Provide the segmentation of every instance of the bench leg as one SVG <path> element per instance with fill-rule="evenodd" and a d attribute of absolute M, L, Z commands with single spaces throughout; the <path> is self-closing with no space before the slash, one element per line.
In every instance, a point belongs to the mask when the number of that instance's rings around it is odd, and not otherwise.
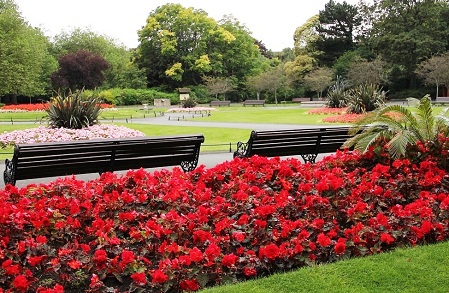
<path fill-rule="evenodd" d="M 305 162 L 306 163 L 310 162 L 311 163 L 315 163 L 315 162 L 317 155 L 318 154 L 301 154 L 301 156 Z"/>

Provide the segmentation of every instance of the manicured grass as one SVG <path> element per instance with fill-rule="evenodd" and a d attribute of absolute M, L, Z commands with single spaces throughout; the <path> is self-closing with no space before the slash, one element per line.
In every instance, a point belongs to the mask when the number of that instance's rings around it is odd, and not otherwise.
<path fill-rule="evenodd" d="M 214 111 L 213 111 L 211 116 L 195 118 L 196 121 L 215 122 L 230 122 L 253 123 L 292 124 L 323 124 L 322 119 L 331 115 L 311 115 L 306 113 L 311 108 L 301 108 L 289 106 L 256 107 L 235 107 L 221 107 Z"/>
<path fill-rule="evenodd" d="M 151 124 L 123 123 L 115 123 L 115 125 L 122 125 L 132 129 L 138 130 L 144 133 L 148 136 L 163 136 L 168 135 L 191 134 L 202 133 L 205 137 L 205 141 L 201 147 L 201 152 L 214 151 L 229 151 L 229 145 L 231 142 L 232 151 L 236 151 L 236 143 L 239 141 L 248 141 L 251 131 L 252 130 L 246 129 L 220 128 L 210 127 L 201 127 L 179 126 L 149 125 Z"/>
<path fill-rule="evenodd" d="M 218 287 L 200 291 L 206 293 L 239 293 L 243 292 L 254 293 L 279 293 L 302 292 L 352 292 L 356 293 L 367 292 L 449 292 L 449 257 L 449 242 L 439 243 L 440 244 L 403 249 L 398 249 L 392 252 L 384 253 L 369 257 L 352 259 L 331 264 L 309 267 L 286 273 L 273 275 L 269 277 L 237 284 Z"/>

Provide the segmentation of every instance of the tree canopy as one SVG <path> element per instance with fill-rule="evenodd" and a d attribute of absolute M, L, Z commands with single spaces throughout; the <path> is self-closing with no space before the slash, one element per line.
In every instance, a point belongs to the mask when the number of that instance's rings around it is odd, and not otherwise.
<path fill-rule="evenodd" d="M 17 95 L 21 95 L 30 97 L 44 94 L 49 91 L 49 77 L 51 73 L 57 66 L 56 61 L 49 54 L 49 49 L 50 43 L 40 30 L 32 27 L 27 24 L 22 17 L 13 1 L 7 0 L 0 0 L 0 96 L 7 96 L 11 101 L 15 102 Z"/>

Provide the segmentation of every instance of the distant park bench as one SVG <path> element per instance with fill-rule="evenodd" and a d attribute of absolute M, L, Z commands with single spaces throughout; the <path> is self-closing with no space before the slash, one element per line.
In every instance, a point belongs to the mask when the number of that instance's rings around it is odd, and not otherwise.
<path fill-rule="evenodd" d="M 265 100 L 245 100 L 243 103 L 244 106 L 248 105 L 257 106 L 255 105 L 260 105 L 265 106 Z"/>
<path fill-rule="evenodd" d="M 449 97 L 438 97 L 434 100 L 436 101 L 432 101 L 432 104 L 436 104 L 435 105 L 439 104 L 443 105 L 445 104 L 449 104 Z"/>
<path fill-rule="evenodd" d="M 22 144 L 15 144 L 13 158 L 5 160 L 4 183 L 15 185 L 17 180 L 79 174 L 111 172 L 121 170 L 170 166 L 180 165 L 184 172 L 193 171 L 197 166 L 201 143 L 205 142 L 204 137 L 201 133 L 194 135 L 186 135 L 155 137 L 145 137 L 113 139 L 84 140 L 44 143 Z"/>
<path fill-rule="evenodd" d="M 292 98 L 292 102 L 295 103 L 307 102 L 310 101 L 310 98 L 305 97 L 302 97 L 298 98 Z"/>
<path fill-rule="evenodd" d="M 214 101 L 211 101 L 209 105 L 210 107 L 221 106 L 229 106 L 231 105 L 231 101 L 227 100 L 223 101 L 216 100 L 212 100 Z"/>
<path fill-rule="evenodd" d="M 259 131 L 253 130 L 248 141 L 249 142 L 237 142 L 237 149 L 234 153 L 234 157 L 244 158 L 256 155 L 269 157 L 280 156 L 285 156 L 300 155 L 304 161 L 314 163 L 318 154 L 335 152 L 342 147 L 343 143 L 351 137 L 348 133 L 350 127 L 330 127 L 328 128 L 294 129 L 280 130 L 267 130 Z"/>

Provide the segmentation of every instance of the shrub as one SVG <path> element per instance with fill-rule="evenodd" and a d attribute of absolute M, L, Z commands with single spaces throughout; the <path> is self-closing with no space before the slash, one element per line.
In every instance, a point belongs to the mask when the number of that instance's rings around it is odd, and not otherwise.
<path fill-rule="evenodd" d="M 185 108 L 192 108 L 196 106 L 197 104 L 196 99 L 192 97 L 189 97 L 189 98 L 182 102 L 182 107 Z"/>
<path fill-rule="evenodd" d="M 341 108 L 346 106 L 346 100 L 347 94 L 346 89 L 348 88 L 349 84 L 345 79 L 339 76 L 338 76 L 336 81 L 335 84 L 330 87 L 327 94 L 326 99 L 326 103 L 327 107 L 334 108 Z"/>
<path fill-rule="evenodd" d="M 386 93 L 379 85 L 369 84 L 361 84 L 352 89 L 348 90 L 346 98 L 348 109 L 348 113 L 361 114 L 374 110 L 384 105 L 386 101 Z"/>
<path fill-rule="evenodd" d="M 94 97 L 84 98 L 83 99 L 81 90 L 73 93 L 71 92 L 66 96 L 59 94 L 51 100 L 49 107 L 46 109 L 50 126 L 56 128 L 64 128 L 79 129 L 97 124 L 99 115 L 101 110 L 101 106 Z"/>

